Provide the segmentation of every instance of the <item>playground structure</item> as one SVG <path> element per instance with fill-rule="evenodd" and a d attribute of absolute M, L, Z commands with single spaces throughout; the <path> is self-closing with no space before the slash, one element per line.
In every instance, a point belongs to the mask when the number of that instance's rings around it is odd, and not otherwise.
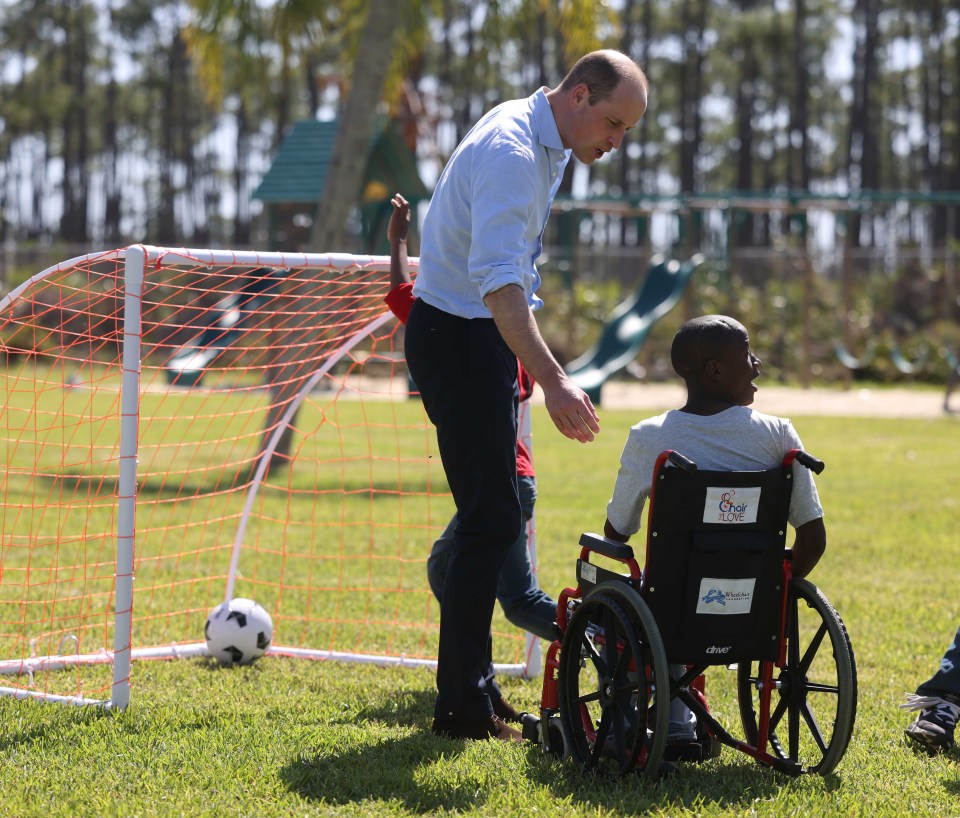
<path fill-rule="evenodd" d="M 597 340 L 619 305 L 633 294 L 655 255 L 686 260 L 702 253 L 705 263 L 669 318 L 652 326 L 635 359 L 650 379 L 672 378 L 668 362 L 669 339 L 678 322 L 695 314 L 722 312 L 739 316 L 756 337 L 767 377 L 807 386 L 826 383 L 850 385 L 856 380 L 900 383 L 920 381 L 944 385 L 955 368 L 949 363 L 960 348 L 959 263 L 960 241 L 960 192 L 871 191 L 856 195 L 817 194 L 806 191 L 733 191 L 710 194 L 686 194 L 585 200 L 557 198 L 544 235 L 543 284 L 546 308 L 537 315 L 543 334 L 563 363 L 580 358 Z M 3 280 L 16 280 L 16 271 L 40 269 L 57 261 L 39 248 L 7 247 L 0 257 Z M 187 320 L 199 329 L 177 340 L 184 346 L 205 327 Z M 44 309 L 53 324 L 56 304 Z M 585 307 L 583 293 L 593 298 Z M 191 377 L 183 372 L 179 384 Z"/>
<path fill-rule="evenodd" d="M 897 382 L 923 380 L 944 384 L 952 370 L 949 357 L 960 347 L 960 281 L 957 276 L 960 250 L 960 193 L 878 192 L 847 196 L 809 193 L 736 191 L 709 195 L 646 196 L 627 200 L 557 200 L 545 240 L 549 263 L 571 291 L 594 290 L 602 295 L 604 283 L 618 282 L 621 296 L 607 307 L 606 317 L 636 288 L 636 270 L 646 268 L 657 254 L 684 259 L 702 253 L 705 265 L 679 303 L 677 318 L 652 329 L 638 353 L 646 371 L 658 371 L 653 362 L 666 360 L 673 324 L 698 313 L 719 312 L 738 315 L 757 337 L 767 375 L 809 386 L 815 381 L 849 385 L 855 378 Z M 568 336 L 547 337 L 578 356 L 595 338 L 577 347 Z M 658 369 L 669 378 L 669 366 Z"/>
<path fill-rule="evenodd" d="M 165 367 L 168 380 L 172 385 L 187 386 L 200 386 L 206 367 L 214 362 L 221 353 L 242 338 L 243 323 L 252 317 L 268 303 L 270 294 L 278 288 L 283 271 L 260 268 L 241 280 L 238 288 L 224 295 L 194 320 L 194 326 L 203 328 L 172 354 Z"/>
<path fill-rule="evenodd" d="M 586 392 L 595 404 L 600 405 L 602 387 L 605 382 L 633 361 L 655 323 L 672 310 L 689 284 L 693 273 L 704 262 L 701 255 L 684 262 L 657 257 L 653 260 L 641 286 L 635 294 L 616 308 L 607 324 L 603 328 L 599 341 L 583 355 L 567 365 L 566 370 L 574 383 Z"/>

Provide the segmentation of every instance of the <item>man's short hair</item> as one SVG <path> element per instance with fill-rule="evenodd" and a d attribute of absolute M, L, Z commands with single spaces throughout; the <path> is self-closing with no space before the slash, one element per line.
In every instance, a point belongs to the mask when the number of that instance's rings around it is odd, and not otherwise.
<path fill-rule="evenodd" d="M 560 86 L 560 91 L 569 91 L 582 82 L 589 90 L 588 100 L 590 105 L 594 105 L 609 98 L 622 78 L 631 78 L 638 81 L 644 92 L 648 93 L 648 81 L 643 71 L 630 58 L 618 51 L 609 49 L 592 52 L 580 58 L 563 80 Z"/>
<path fill-rule="evenodd" d="M 674 337 L 671 348 L 671 362 L 676 373 L 682 378 L 686 378 L 700 371 L 706 362 L 714 358 L 723 349 L 731 344 L 743 341 L 748 335 L 744 326 L 729 316 L 713 314 L 702 316 L 689 320 L 681 326 Z"/>

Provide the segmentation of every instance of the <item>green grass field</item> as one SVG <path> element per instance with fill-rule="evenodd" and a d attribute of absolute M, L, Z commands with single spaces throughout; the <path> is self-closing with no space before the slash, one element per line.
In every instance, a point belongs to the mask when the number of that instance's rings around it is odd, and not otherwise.
<path fill-rule="evenodd" d="M 901 730 L 911 719 L 896 706 L 932 672 L 958 625 L 960 606 L 955 590 L 960 504 L 960 424 L 952 417 L 928 421 L 793 417 L 807 449 L 828 462 L 818 483 L 827 514 L 828 552 L 811 576 L 847 622 L 860 673 L 858 719 L 849 750 L 833 776 L 789 779 L 729 750 L 703 766 L 684 766 L 676 776 L 654 786 L 635 778 L 618 782 L 584 776 L 570 766 L 545 758 L 536 747 L 444 741 L 429 734 L 434 681 L 431 672 L 270 658 L 249 667 L 223 669 L 204 660 L 135 663 L 132 706 L 116 714 L 0 698 L 0 814 L 7 816 L 174 816 L 420 815 L 425 814 L 600 816 L 615 815 L 824 815 L 883 816 L 960 814 L 957 754 L 933 759 L 913 753 L 904 743 Z M 624 412 L 601 412 L 603 434 L 587 447 L 562 439 L 540 408 L 533 419 L 540 494 L 537 516 L 542 585 L 553 593 L 572 582 L 579 532 L 600 529 L 627 427 L 640 418 Z M 516 704 L 534 711 L 540 699 L 540 680 L 505 679 L 506 694 Z M 719 668 L 706 684 L 713 708 L 725 713 L 731 674 Z"/>

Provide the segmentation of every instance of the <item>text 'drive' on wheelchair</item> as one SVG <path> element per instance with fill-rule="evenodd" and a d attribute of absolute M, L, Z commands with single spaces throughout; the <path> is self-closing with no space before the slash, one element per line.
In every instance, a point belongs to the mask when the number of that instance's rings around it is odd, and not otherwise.
<path fill-rule="evenodd" d="M 724 744 L 789 775 L 830 773 L 843 757 L 853 729 L 857 700 L 856 668 L 852 647 L 843 622 L 822 593 L 807 580 L 792 578 L 786 535 L 794 461 L 819 473 L 824 463 L 804 452 L 793 449 L 778 468 L 755 472 L 706 472 L 675 451 L 662 452 L 656 464 L 648 517 L 646 563 L 642 571 L 630 546 L 593 534 L 581 535 L 576 589 L 564 589 L 558 602 L 558 623 L 562 636 L 547 651 L 539 721 L 529 716 L 524 733 L 554 755 L 571 757 L 584 769 L 659 776 L 667 742 L 670 699 L 680 698 L 697 717 L 697 739 L 705 757 L 717 756 Z M 705 695 L 705 671 L 713 666 L 735 669 L 741 739 L 736 737 L 710 712 Z M 717 522 L 718 498 L 732 488 L 749 506 Z"/>

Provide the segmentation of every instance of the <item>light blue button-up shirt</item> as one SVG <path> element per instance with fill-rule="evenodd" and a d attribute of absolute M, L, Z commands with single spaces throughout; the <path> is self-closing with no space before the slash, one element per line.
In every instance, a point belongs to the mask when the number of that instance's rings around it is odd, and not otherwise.
<path fill-rule="evenodd" d="M 542 236 L 552 202 L 571 154 L 563 146 L 544 88 L 527 98 L 505 102 L 486 114 L 468 133 L 449 160 L 436 187 L 423 226 L 419 267 L 413 294 L 440 310 L 466 318 L 492 317 L 482 300 L 487 294 L 513 283 L 524 289 L 529 306 L 536 311 L 543 303 L 536 295 L 541 279 L 534 263 L 542 251 Z"/>

